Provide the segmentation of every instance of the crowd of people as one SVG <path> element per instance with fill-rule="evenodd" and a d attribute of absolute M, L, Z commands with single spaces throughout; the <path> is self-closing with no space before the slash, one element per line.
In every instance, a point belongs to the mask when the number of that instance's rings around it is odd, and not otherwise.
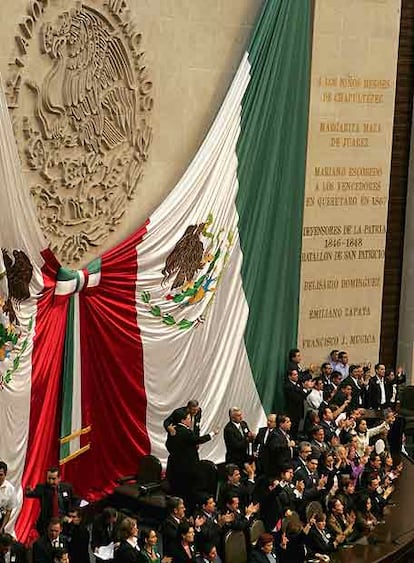
<path fill-rule="evenodd" d="M 266 427 L 252 432 L 239 407 L 229 408 L 229 420 L 223 430 L 226 451 L 223 478 L 217 493 L 201 493 L 197 485 L 197 468 L 200 445 L 214 438 L 218 430 L 205 434 L 200 433 L 202 412 L 197 399 L 175 410 L 164 422 L 168 460 L 166 477 L 169 485 L 168 516 L 157 529 L 139 529 L 139 521 L 108 507 L 96 516 L 91 527 L 85 526 L 71 484 L 61 482 L 59 468 L 50 467 L 45 482 L 25 491 L 27 498 L 37 498 L 40 503 L 40 514 L 36 526 L 40 537 L 31 547 L 33 563 L 90 563 L 90 554 L 98 554 L 102 547 L 114 544 L 113 561 L 120 563 L 149 562 L 176 563 L 220 563 L 225 560 L 225 539 L 230 531 L 243 532 L 249 563 L 299 563 L 311 559 L 327 562 L 329 554 L 370 534 L 383 519 L 397 480 L 403 468 L 400 455 L 402 430 L 398 409 L 398 387 L 406 381 L 402 370 L 392 371 L 379 362 L 374 368 L 349 363 L 347 352 L 334 350 L 329 359 L 318 368 L 303 368 L 299 349 L 290 350 L 284 389 L 285 403 L 283 412 L 268 414 Z M 25 548 L 6 532 L 11 513 L 17 504 L 14 487 L 7 479 L 7 464 L 0 461 L 0 561 L 20 563 L 27 560 Z M 252 546 L 251 529 L 259 519 L 262 523 L 263 530 Z"/>

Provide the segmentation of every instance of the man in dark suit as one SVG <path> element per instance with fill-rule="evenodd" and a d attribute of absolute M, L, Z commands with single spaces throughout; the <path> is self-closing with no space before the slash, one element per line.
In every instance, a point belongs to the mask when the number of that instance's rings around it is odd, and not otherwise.
<path fill-rule="evenodd" d="M 256 461 L 256 469 L 258 475 L 264 474 L 268 474 L 268 470 L 270 449 L 269 447 L 273 431 L 276 427 L 276 414 L 268 414 L 267 421 L 267 426 L 260 428 L 253 443 L 253 450 Z"/>
<path fill-rule="evenodd" d="M 246 469 L 248 478 L 242 480 L 240 469 L 236 464 L 228 464 L 225 466 L 226 480 L 220 487 L 219 496 L 218 500 L 220 509 L 223 509 L 228 498 L 235 496 L 239 497 L 241 510 L 244 510 L 251 502 L 255 484 L 254 462 L 251 464 L 246 464 Z"/>
<path fill-rule="evenodd" d="M 67 548 L 66 541 L 62 535 L 62 527 L 60 519 L 56 517 L 52 517 L 48 525 L 46 533 L 41 536 L 33 545 L 33 563 L 54 563 L 54 550 L 57 548 Z"/>
<path fill-rule="evenodd" d="M 367 406 L 372 409 L 377 410 L 385 409 L 387 405 L 387 386 L 384 378 L 385 376 L 385 365 L 379 363 L 375 365 L 375 375 L 371 377 L 368 384 L 367 395 Z"/>
<path fill-rule="evenodd" d="M 79 509 L 72 509 L 69 513 L 63 524 L 63 534 L 67 541 L 68 545 L 68 551 L 70 556 L 70 560 L 79 563 L 90 563 L 89 548 L 90 535 L 87 527 L 82 524 L 81 514 Z"/>
<path fill-rule="evenodd" d="M 39 535 L 45 532 L 49 522 L 52 517 L 58 517 L 62 518 L 68 514 L 69 510 L 77 504 L 77 500 L 73 493 L 72 484 L 61 482 L 59 467 L 52 467 L 47 470 L 46 482 L 37 484 L 35 488 L 26 487 L 25 494 L 27 498 L 37 498 L 40 502 L 40 514 L 36 524 Z"/>
<path fill-rule="evenodd" d="M 296 439 L 300 420 L 304 418 L 304 401 L 308 394 L 301 384 L 298 380 L 298 372 L 295 370 L 288 370 L 288 377 L 284 387 L 285 405 L 285 411 L 292 423 L 291 430 L 292 437 Z"/>
<path fill-rule="evenodd" d="M 295 446 L 295 442 L 290 437 L 291 421 L 289 416 L 281 414 L 276 417 L 276 428 L 272 433 L 271 443 L 269 445 L 269 456 L 268 475 L 269 477 L 278 475 L 282 469 L 284 467 L 292 462 L 293 454 L 293 449 Z"/>
<path fill-rule="evenodd" d="M 352 397 L 349 409 L 361 408 L 365 407 L 366 397 L 366 392 L 365 383 L 363 379 L 364 375 L 363 368 L 359 365 L 351 365 L 349 368 L 349 375 L 343 380 L 341 384 L 341 388 L 350 385 L 352 389 Z"/>
<path fill-rule="evenodd" d="M 119 512 L 114 508 L 110 507 L 105 507 L 101 513 L 96 515 L 92 525 L 91 542 L 91 549 L 94 551 L 101 546 L 105 546 L 112 542 L 119 542 L 119 532 L 121 524 L 124 518 L 123 514 Z"/>
<path fill-rule="evenodd" d="M 190 428 L 194 433 L 197 437 L 200 436 L 200 427 L 201 421 L 202 411 L 197 400 L 190 400 L 185 407 L 180 407 L 179 409 L 175 409 L 163 422 L 164 429 L 171 434 L 175 432 L 175 425 L 174 420 L 176 420 L 178 411 L 182 411 L 184 408 L 190 415 L 191 419 Z"/>
<path fill-rule="evenodd" d="M 14 540 L 10 534 L 0 534 L 0 562 L 3 555 L 3 561 L 9 560 L 14 563 L 27 563 L 28 559 L 28 555 L 24 545 Z M 7 554 L 9 554 L 9 559 L 5 559 Z"/>
<path fill-rule="evenodd" d="M 224 439 L 226 447 L 226 454 L 225 459 L 226 463 L 232 463 L 238 465 L 241 470 L 243 470 L 245 464 L 253 454 L 249 450 L 254 440 L 255 436 L 250 430 L 247 423 L 244 421 L 241 409 L 237 407 L 232 407 L 229 411 L 229 421 L 224 428 Z"/>
<path fill-rule="evenodd" d="M 295 348 L 296 349 L 291 349 L 289 352 L 289 359 L 287 369 L 288 372 L 293 370 L 297 371 L 297 372 L 299 376 L 299 380 L 301 380 L 306 370 L 305 369 L 301 364 L 302 358 L 301 359 L 301 354 L 299 349 Z"/>
<path fill-rule="evenodd" d="M 216 435 L 216 431 L 210 433 L 202 436 L 196 436 L 190 428 L 191 420 L 190 415 L 185 408 L 177 411 L 174 421 L 175 425 L 175 434 L 169 434 L 166 443 L 166 447 L 169 453 L 167 468 L 167 477 L 173 493 L 184 498 L 186 504 L 191 506 L 194 500 L 194 493 L 196 486 L 196 468 L 199 457 L 197 446 L 210 440 Z"/>
<path fill-rule="evenodd" d="M 178 535 L 178 528 L 180 523 L 186 520 L 185 517 L 186 508 L 183 500 L 179 497 L 170 497 L 167 501 L 167 508 L 169 513 L 166 519 L 162 522 L 161 526 L 162 540 L 164 555 L 171 557 L 179 540 Z"/>

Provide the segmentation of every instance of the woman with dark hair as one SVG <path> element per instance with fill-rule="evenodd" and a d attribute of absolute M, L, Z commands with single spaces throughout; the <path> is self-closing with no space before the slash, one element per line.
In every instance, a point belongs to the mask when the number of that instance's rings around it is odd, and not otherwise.
<path fill-rule="evenodd" d="M 262 533 L 259 537 L 255 546 L 251 551 L 249 556 L 248 563 L 277 563 L 279 560 L 274 552 L 274 539 L 271 533 Z"/>
<path fill-rule="evenodd" d="M 371 497 L 367 494 L 361 494 L 357 500 L 356 505 L 356 528 L 358 532 L 365 535 L 370 533 L 378 523 L 377 518 L 371 513 L 372 504 Z"/>
<path fill-rule="evenodd" d="M 305 545 L 308 533 L 314 521 L 314 515 L 310 515 L 308 523 L 304 526 L 303 526 L 298 514 L 295 512 L 291 512 L 291 514 L 284 519 L 282 525 L 280 544 L 278 551 L 279 559 L 281 563 L 303 563 L 306 559 L 306 549 Z"/>
<path fill-rule="evenodd" d="M 179 542 L 176 547 L 172 551 L 172 563 L 196 563 L 196 559 L 194 545 L 194 540 L 195 534 L 194 527 L 187 522 L 181 522 L 178 527 L 178 534 Z"/>
<path fill-rule="evenodd" d="M 314 523 L 311 528 L 307 537 L 306 545 L 312 554 L 320 553 L 323 554 L 328 554 L 334 552 L 345 539 L 344 534 L 332 535 L 326 528 L 326 516 L 323 512 L 315 514 Z"/>
<path fill-rule="evenodd" d="M 138 534 L 138 527 L 137 522 L 135 519 L 127 517 L 122 520 L 119 529 L 119 533 L 121 540 L 119 547 L 115 550 L 114 557 L 114 563 L 140 563 L 143 561 L 138 544 L 137 538 Z"/>
<path fill-rule="evenodd" d="M 162 558 L 158 550 L 158 537 L 156 532 L 153 529 L 142 531 L 141 538 L 143 543 L 141 553 L 141 559 L 142 563 L 171 563 L 172 558 L 166 556 Z"/>

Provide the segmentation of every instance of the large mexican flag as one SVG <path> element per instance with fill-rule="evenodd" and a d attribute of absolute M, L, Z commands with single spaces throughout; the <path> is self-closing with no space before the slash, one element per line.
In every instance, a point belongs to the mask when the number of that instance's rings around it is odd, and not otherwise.
<path fill-rule="evenodd" d="M 265 411 L 280 410 L 287 350 L 296 344 L 298 310 L 301 234 L 307 130 L 310 53 L 310 3 L 287 0 L 268 0 L 225 100 L 208 135 L 178 185 L 139 230 L 84 269 L 75 272 L 62 269 L 40 236 L 36 246 L 28 246 L 25 238 L 4 242 L 1 230 L 1 246 L 24 249 L 34 266 L 29 298 L 20 304 L 20 314 L 25 315 L 28 341 L 17 368 L 0 393 L 0 400 L 13 414 L 0 413 L 2 427 L 7 422 L 10 434 L 0 438 L 2 456 L 11 461 L 16 455 L 16 435 L 19 455 L 11 473 L 17 483 L 32 485 L 42 480 L 47 466 L 61 459 L 66 477 L 81 495 L 93 499 L 110 490 L 118 476 L 135 470 L 140 456 L 150 452 L 166 461 L 165 436 L 161 421 L 175 408 L 196 397 L 203 408 L 202 432 L 225 426 L 230 406 L 240 406 L 253 430 L 264 423 Z M 36 502 L 26 500 L 17 522 L 18 536 L 25 541 L 35 516 Z M 218 462 L 224 460 L 224 443 L 220 435 L 200 448 L 200 455 Z"/>

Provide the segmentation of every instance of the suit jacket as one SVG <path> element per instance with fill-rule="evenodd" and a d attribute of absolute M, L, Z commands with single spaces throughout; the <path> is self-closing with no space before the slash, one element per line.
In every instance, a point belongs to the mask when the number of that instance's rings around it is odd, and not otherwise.
<path fill-rule="evenodd" d="M 387 385 L 384 380 L 385 401 L 383 404 L 381 401 L 381 388 L 377 377 L 373 376 L 369 381 L 367 392 L 367 404 L 368 408 L 371 408 L 376 410 L 382 407 L 384 408 L 387 402 Z"/>
<path fill-rule="evenodd" d="M 175 548 L 172 555 L 172 563 L 196 563 L 196 558 L 194 546 L 191 546 L 191 552 L 192 554 L 191 559 L 188 555 L 184 548 L 180 542 Z"/>
<path fill-rule="evenodd" d="M 200 429 L 202 412 L 201 407 L 193 418 L 193 425 L 192 429 L 194 433 L 197 437 L 200 436 Z M 173 424 L 176 419 L 176 413 L 180 410 L 188 408 L 185 406 L 174 410 L 163 422 L 164 429 L 167 431 L 167 427 L 172 424 Z"/>
<path fill-rule="evenodd" d="M 256 548 L 252 549 L 249 555 L 248 563 L 269 563 L 269 559 L 265 553 L 262 550 L 255 547 Z M 279 560 L 275 554 L 271 554 L 273 557 L 274 563 L 278 563 Z"/>
<path fill-rule="evenodd" d="M 307 393 L 300 384 L 296 384 L 288 380 L 285 384 L 284 388 L 285 404 L 285 410 L 286 414 L 290 417 L 292 421 L 298 421 L 304 417 L 304 400 L 306 399 Z"/>
<path fill-rule="evenodd" d="M 328 424 L 328 422 L 324 420 L 320 420 L 320 426 L 324 429 L 325 441 L 325 442 L 329 444 L 332 437 L 337 435 L 336 431 L 337 429 L 335 422 L 331 422 L 331 424 Z M 339 437 L 339 432 L 338 435 Z"/>
<path fill-rule="evenodd" d="M 224 439 L 226 447 L 226 454 L 225 459 L 226 463 L 233 463 L 237 465 L 241 468 L 243 468 L 245 462 L 247 462 L 249 458 L 248 453 L 248 449 L 249 441 L 248 434 L 250 431 L 248 425 L 244 420 L 240 424 L 242 432 L 240 432 L 233 422 L 229 421 L 224 428 Z"/>
<path fill-rule="evenodd" d="M 89 550 L 90 535 L 88 529 L 82 525 L 75 525 L 71 523 L 64 523 L 63 528 L 63 534 L 67 541 L 70 560 L 79 563 L 90 563 Z"/>
<path fill-rule="evenodd" d="M 328 530 L 324 530 L 324 533 L 322 533 L 314 526 L 312 526 L 308 534 L 307 539 L 307 546 L 312 554 L 317 553 L 326 554 L 334 552 L 336 549 L 333 543 L 335 539 L 332 535 Z"/>
<path fill-rule="evenodd" d="M 11 557 L 15 556 L 14 557 L 14 563 L 27 563 L 28 561 L 28 553 L 24 545 L 18 542 L 13 542 L 11 546 L 10 553 Z"/>
<path fill-rule="evenodd" d="M 211 438 L 210 434 L 198 437 L 188 428 L 182 424 L 176 425 L 176 435 L 168 435 L 166 445 L 169 455 L 167 469 L 167 475 L 173 492 L 179 496 L 183 496 L 186 491 L 190 493 L 195 489 L 196 471 L 197 463 L 199 459 L 198 449 L 197 446 L 210 440 Z"/>
<path fill-rule="evenodd" d="M 146 560 L 142 556 L 139 550 L 130 545 L 126 540 L 121 540 L 119 547 L 115 550 L 114 555 L 114 563 L 141 563 Z"/>
<path fill-rule="evenodd" d="M 54 547 L 49 539 L 47 535 L 42 535 L 33 545 L 33 563 L 53 563 L 54 558 L 53 555 L 54 551 Z M 58 547 L 67 548 L 67 544 L 65 539 L 61 535 L 58 539 Z"/>
<path fill-rule="evenodd" d="M 360 407 L 364 407 L 366 402 L 366 390 L 364 385 L 356 384 L 354 379 L 350 375 L 341 382 L 340 386 L 343 387 L 346 385 L 350 385 L 352 388 L 352 395 L 351 402 L 349 406 L 349 410 Z"/>
<path fill-rule="evenodd" d="M 242 480 L 239 485 L 232 484 L 226 481 L 221 486 L 219 491 L 219 495 L 218 504 L 221 510 L 225 507 L 227 501 L 230 496 L 237 496 L 240 501 L 240 507 L 243 511 L 252 501 L 252 496 L 254 489 L 255 484 L 251 481 L 247 480 Z"/>
<path fill-rule="evenodd" d="M 205 522 L 196 533 L 196 545 L 199 551 L 207 544 L 211 544 L 215 546 L 219 550 L 221 550 L 222 542 L 222 527 L 218 523 L 217 514 L 209 515 L 202 511 L 199 515 L 205 517 Z"/>
<path fill-rule="evenodd" d="M 48 524 L 53 515 L 53 488 L 46 483 L 41 483 L 36 485 L 36 486 L 32 492 L 26 492 L 26 498 L 37 498 L 40 502 L 40 513 L 36 525 L 36 527 L 40 534 L 43 534 L 46 530 Z M 68 483 L 60 482 L 58 486 L 58 493 L 59 515 L 63 517 L 65 515 L 76 505 L 78 500 L 73 493 L 72 485 Z"/>
<path fill-rule="evenodd" d="M 93 522 L 92 528 L 92 532 L 91 547 L 93 551 L 97 546 L 98 547 L 107 545 L 113 541 L 115 542 L 119 541 L 119 528 L 121 523 L 125 516 L 121 513 L 118 514 L 116 521 L 110 529 L 109 529 L 108 525 L 104 519 L 102 514 L 97 515 Z"/>
<path fill-rule="evenodd" d="M 179 541 L 178 534 L 178 529 L 179 523 L 171 514 L 161 523 L 161 529 L 164 555 L 171 556 L 175 549 Z"/>
<path fill-rule="evenodd" d="M 292 462 L 293 450 L 289 444 L 289 438 L 278 428 L 273 431 L 270 442 L 268 446 L 269 450 L 268 465 L 268 476 L 271 477 L 278 475 L 285 464 Z"/>

